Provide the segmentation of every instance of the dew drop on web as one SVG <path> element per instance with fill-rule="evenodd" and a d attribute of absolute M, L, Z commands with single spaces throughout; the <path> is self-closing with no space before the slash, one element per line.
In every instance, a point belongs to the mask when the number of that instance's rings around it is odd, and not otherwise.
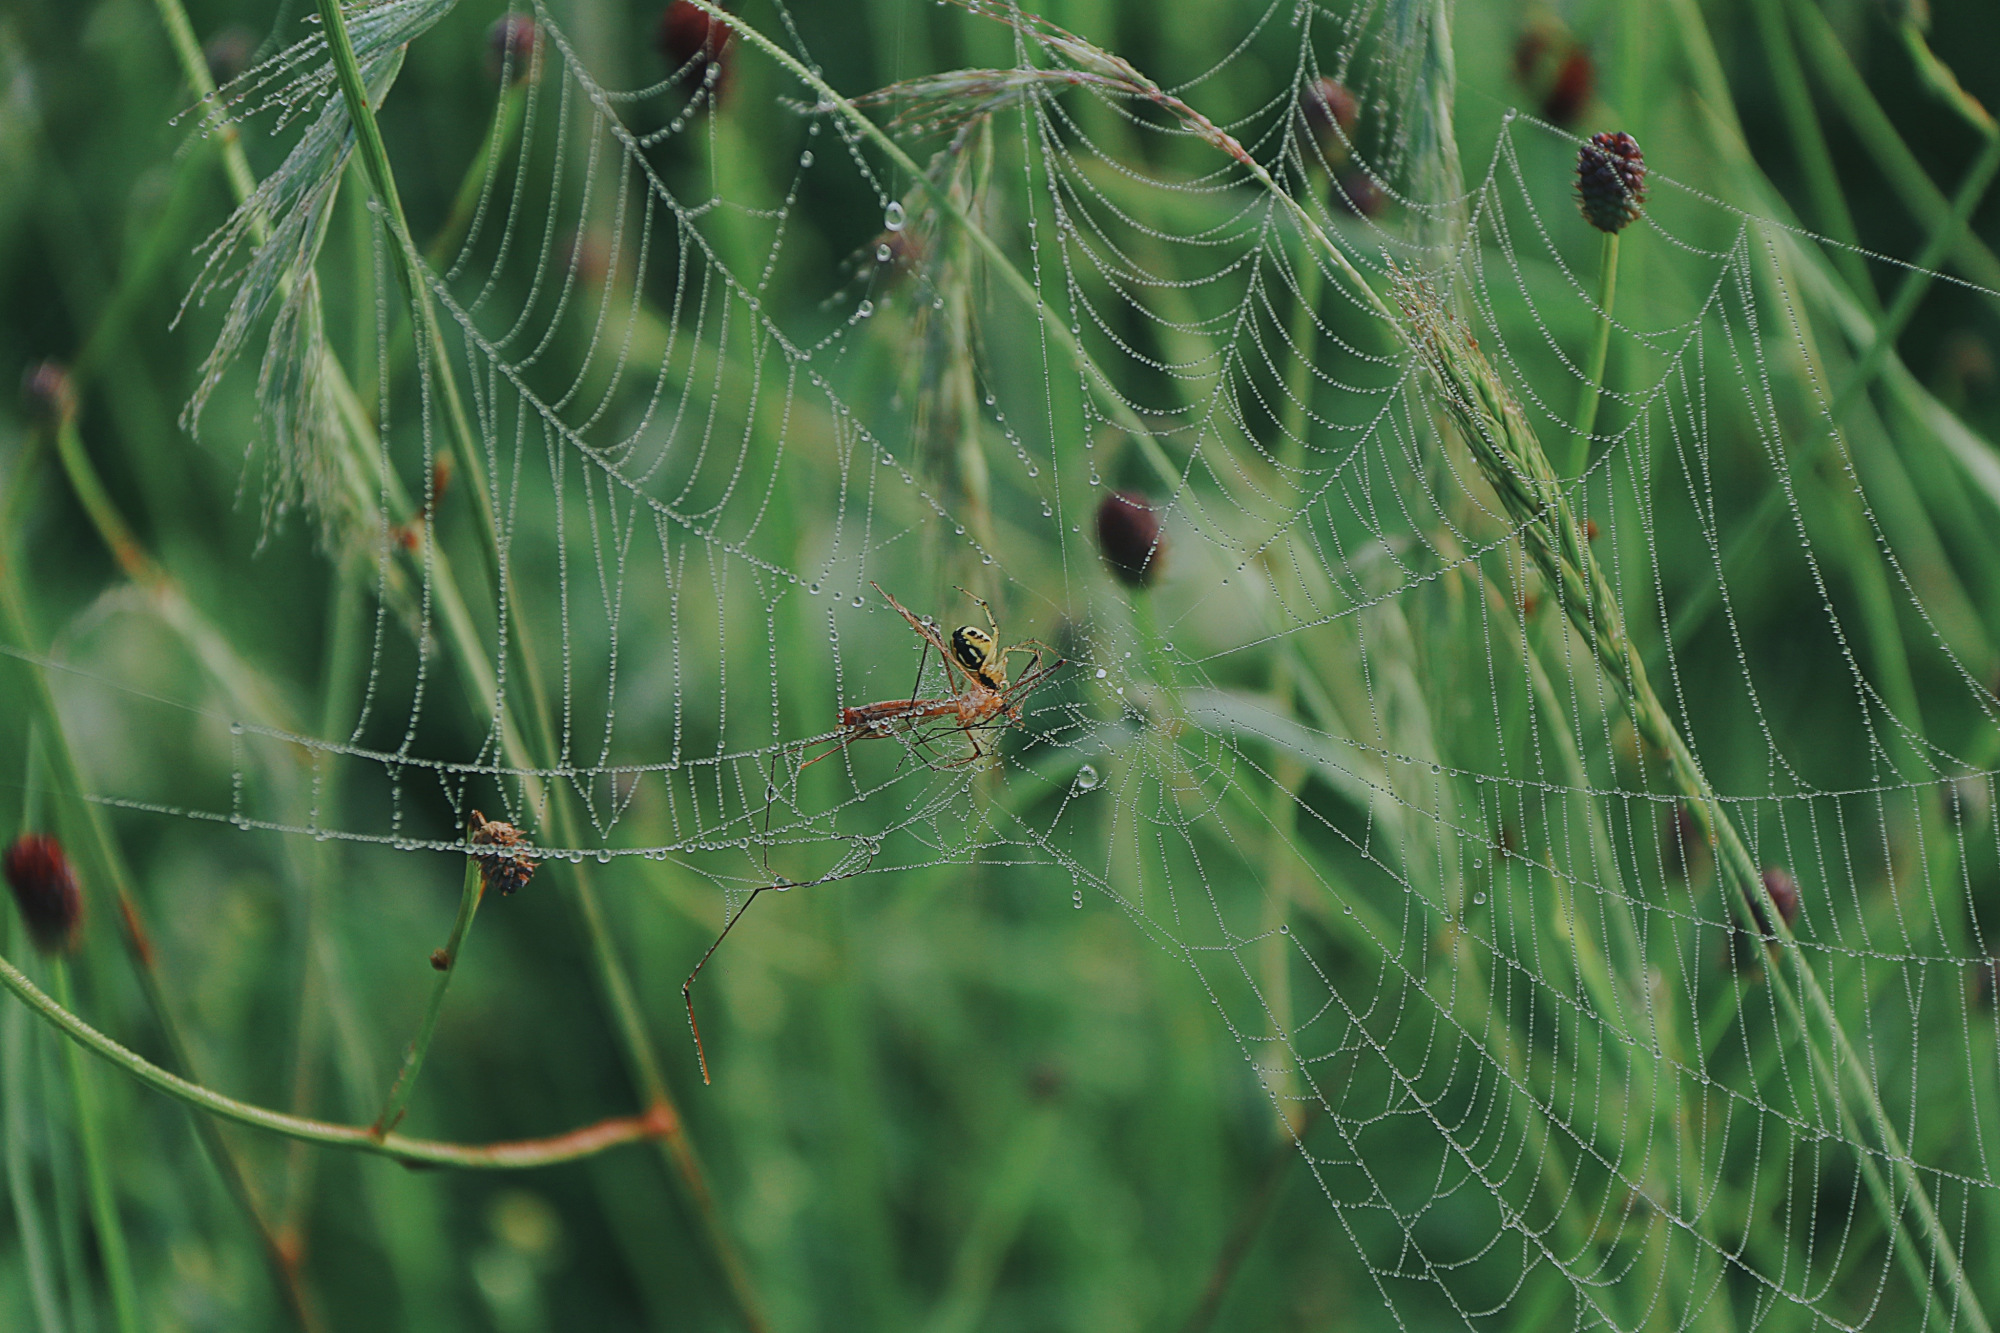
<path fill-rule="evenodd" d="M 1094 790 L 1100 785 L 1101 779 L 1099 774 L 1093 765 L 1086 763 L 1079 769 L 1074 782 L 1074 789 L 1079 792 L 1086 792 Z"/>
<path fill-rule="evenodd" d="M 884 217 L 884 224 L 887 230 L 894 232 L 901 231 L 905 224 L 905 210 L 899 201 L 891 201 L 886 207 Z"/>

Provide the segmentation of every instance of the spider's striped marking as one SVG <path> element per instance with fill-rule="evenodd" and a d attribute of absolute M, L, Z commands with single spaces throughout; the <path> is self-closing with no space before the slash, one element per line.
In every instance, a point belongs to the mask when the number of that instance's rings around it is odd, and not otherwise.
<path fill-rule="evenodd" d="M 991 690 L 1002 690 L 1008 684 L 1004 659 L 995 656 L 995 639 L 987 632 L 975 626 L 963 625 L 954 630 L 951 637 L 951 645 L 954 657 L 967 673 Z"/>

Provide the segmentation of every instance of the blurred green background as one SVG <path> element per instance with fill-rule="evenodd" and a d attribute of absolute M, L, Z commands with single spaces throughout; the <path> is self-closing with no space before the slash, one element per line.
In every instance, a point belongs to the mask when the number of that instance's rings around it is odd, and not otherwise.
<path fill-rule="evenodd" d="M 0 361 L 26 387 L 0 407 L 0 548 L 11 605 L 0 724 L 0 828 L 56 827 L 77 857 L 88 901 L 71 1007 L 138 1053 L 247 1102 L 367 1126 L 422 1015 L 458 899 L 469 811 L 512 819 L 549 858 L 522 892 L 482 904 L 402 1128 L 455 1143 L 532 1138 L 670 1103 L 669 1136 L 534 1171 L 425 1170 L 225 1124 L 236 1192 L 179 1104 L 91 1061 L 80 1104 L 60 1036 L 9 999 L 0 1026 L 9 1209 L 0 1214 L 0 1328 L 118 1328 L 122 1268 L 151 1328 L 1386 1328 L 1976 1326 L 1968 1297 L 2000 1302 L 1999 1094 L 1988 925 L 2000 906 L 1992 684 L 2000 667 L 2000 209 L 1985 202 L 2000 56 L 1986 5 L 1747 0 L 1657 5 L 1062 1 L 1040 12 L 1132 64 L 1247 145 L 1386 295 L 1390 266 L 1439 276 L 1557 455 L 1595 327 L 1601 245 L 1570 203 L 1577 134 L 1630 130 L 1656 173 L 1647 219 L 1626 232 L 1595 468 L 1575 493 L 1649 670 L 1759 854 L 1800 881 L 1808 952 L 1917 1163 L 1965 1277 L 1917 1238 L 1913 1279 L 1865 1177 L 1884 1161 L 1831 1105 L 1664 780 L 1469 463 L 1410 391 L 1395 342 L 1255 184 L 1155 103 L 1074 88 L 973 121 L 927 111 L 898 131 L 935 194 L 740 34 L 705 91 L 698 42 L 663 49 L 659 4 L 554 3 L 552 37 L 498 59 L 495 6 L 460 0 L 409 44 L 379 118 L 411 237 L 429 259 L 468 456 L 361 165 L 333 160 L 302 338 L 266 352 L 266 309 L 190 432 L 184 418 L 234 288 L 203 288 L 204 245 L 234 209 L 229 151 L 170 36 L 180 0 L 29 1 L 0 14 Z M 869 583 L 926 617 L 983 623 L 957 585 L 1068 661 L 977 767 L 955 733 L 827 751 L 840 706 L 907 695 L 921 645 Z M 916 0 L 744 4 L 739 14 L 849 97 L 951 69 L 1014 66 L 1017 34 L 994 16 Z M 306 4 L 191 3 L 184 18 L 220 81 L 314 31 Z M 1112 487 L 1145 494 L 1167 533 L 1157 579 L 1135 589 L 1101 563 L 1094 514 Z M 283 128 L 252 86 L 232 105 L 252 177 L 276 173 L 318 104 Z M 702 1084 L 679 989 L 735 905 L 777 878 L 697 987 L 714 1086 Z M 1302 134 L 1298 98 L 1324 75 L 1357 93 L 1352 143 Z M 966 212 L 1052 312 L 1038 317 L 937 200 Z M 95 1134 L 128 1258 L 107 1254 L 88 1169 Z M 107 846 L 122 861 L 153 952 L 135 968 Z M 13 927 L 6 954 L 48 989 L 57 970 Z M 70 750 L 107 843 L 64 782 Z"/>

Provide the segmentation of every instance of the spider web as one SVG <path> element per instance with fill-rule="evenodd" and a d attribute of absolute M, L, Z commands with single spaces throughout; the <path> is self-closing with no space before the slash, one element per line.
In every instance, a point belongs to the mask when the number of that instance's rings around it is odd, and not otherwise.
<path fill-rule="evenodd" d="M 1680 184 L 1655 160 L 1648 211 L 1623 240 L 1645 288 L 1613 321 L 1614 373 L 1571 498 L 1660 693 L 1760 866 L 1786 868 L 1801 888 L 1796 940 L 1763 939 L 1731 904 L 1682 794 L 1529 560 L 1519 528 L 1437 416 L 1396 333 L 1252 173 L 1159 103 L 1085 78 L 914 84 L 868 106 L 925 169 L 915 181 L 836 108 L 738 40 L 759 81 L 725 89 L 700 61 L 647 88 L 606 88 L 539 4 L 544 38 L 458 246 L 431 283 L 449 359 L 382 400 L 374 472 L 331 482 L 280 459 L 275 488 L 374 554 L 377 613 L 365 697 L 332 737 L 237 719 L 228 808 L 121 790 L 103 800 L 287 835 L 449 853 L 474 806 L 520 825 L 545 859 L 645 858 L 739 906 L 750 891 L 974 865 L 1115 914 L 1196 975 L 1397 1323 L 1474 1326 L 1529 1301 L 1576 1327 L 1973 1326 L 1946 1273 L 1994 1218 L 1990 900 L 2000 875 L 1986 631 L 1945 553 L 1890 540 L 1880 491 L 1910 485 L 1842 394 L 1860 356 L 1813 238 Z M 1274 71 L 1260 101 L 1214 117 L 1377 289 L 1420 272 L 1462 313 L 1552 452 L 1571 441 L 1595 299 L 1595 241 L 1569 199 L 1575 141 L 1531 118 L 1496 115 L 1484 166 L 1442 194 L 1406 5 L 1339 14 L 1271 5 L 1167 94 L 1197 107 L 1250 54 Z M 915 728 L 841 745 L 841 709 L 958 689 L 873 585 L 944 627 L 984 621 L 956 585 L 992 604 L 1002 645 L 1035 637 L 1064 660 L 1011 726 Z M 1914 1174 L 1813 1077 L 1814 1050 L 1760 976 L 1819 976 Z M 1143 492 L 1165 525 L 1158 580 L 1138 591 L 1110 576 L 1095 549 L 1095 510 L 1113 487 Z M 477 543 L 440 521 L 475 480 L 451 472 L 445 374 L 462 386 L 500 553 L 479 593 Z M 1302 98 L 1323 73 L 1361 91 L 1359 127 L 1329 143 L 1299 132 Z M 327 161 L 345 122 L 327 76 L 280 90 Z M 310 447 L 324 387 L 280 384 L 266 411 Z M 790 179 L 753 180 L 737 163 L 752 130 L 798 144 Z M 1069 69 L 1033 26 L 989 9 L 1023 70 Z M 377 7 L 377 59 L 444 12 L 408 2 Z M 1017 300 L 952 211 L 993 237 L 1038 304 Z M 338 816 L 272 776 L 302 749 Z M 375 222 L 384 358 L 402 302 Z M 838 264 L 803 243 L 802 211 L 853 251 Z M 452 633 L 480 644 L 487 676 L 447 667 Z M 1341 207 L 1329 179 L 1388 201 L 1376 218 Z M 771 35 L 810 69 L 815 60 L 783 9 Z M 534 754 L 539 707 L 555 753 Z M 580 812 L 565 841 L 551 803 Z M 308 48 L 278 73 L 321 68 Z"/>

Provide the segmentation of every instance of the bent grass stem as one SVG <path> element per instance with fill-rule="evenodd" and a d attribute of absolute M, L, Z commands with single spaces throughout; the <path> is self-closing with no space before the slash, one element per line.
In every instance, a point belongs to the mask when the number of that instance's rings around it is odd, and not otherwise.
<path fill-rule="evenodd" d="M 485 1169 L 523 1169 L 574 1161 L 623 1144 L 664 1137 L 667 1119 L 657 1109 L 644 1115 L 612 1117 L 555 1136 L 477 1145 L 412 1138 L 392 1132 L 378 1135 L 373 1127 L 325 1122 L 297 1116 L 231 1098 L 156 1065 L 85 1022 L 60 1001 L 41 990 L 9 960 L 0 957 L 0 982 L 46 1021 L 70 1039 L 69 1047 L 87 1049 L 149 1086 L 211 1115 L 302 1141 L 366 1152 L 413 1164 Z"/>

